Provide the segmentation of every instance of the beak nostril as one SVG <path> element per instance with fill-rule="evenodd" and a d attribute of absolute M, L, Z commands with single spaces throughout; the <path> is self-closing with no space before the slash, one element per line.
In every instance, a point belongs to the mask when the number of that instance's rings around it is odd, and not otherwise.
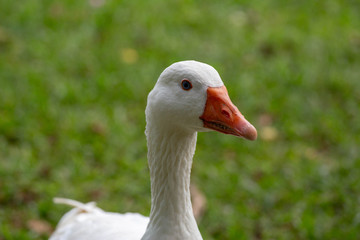
<path fill-rule="evenodd" d="M 227 110 L 223 109 L 221 110 L 222 116 L 223 114 L 226 118 L 230 118 L 231 115 L 230 114 Z"/>

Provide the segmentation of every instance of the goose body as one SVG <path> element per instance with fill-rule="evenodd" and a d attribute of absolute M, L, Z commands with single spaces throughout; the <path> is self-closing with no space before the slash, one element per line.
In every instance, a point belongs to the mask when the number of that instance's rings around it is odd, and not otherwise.
<path fill-rule="evenodd" d="M 85 204 L 69 199 L 54 198 L 55 203 L 66 204 L 75 207 L 63 216 L 59 223 L 55 232 L 50 239 L 52 240 L 75 239 L 101 239 L 105 240 L 116 239 L 141 239 L 146 229 L 146 227 L 149 221 L 149 218 L 137 213 L 129 213 L 121 214 L 109 212 L 106 212 L 99 208 L 92 202 Z"/>
<path fill-rule="evenodd" d="M 242 115 L 232 103 L 217 71 L 209 65 L 195 61 L 185 61 L 174 63 L 163 71 L 148 98 L 146 110 L 146 133 L 148 148 L 148 159 L 151 181 L 151 207 L 150 218 L 134 213 L 121 214 L 105 212 L 92 203 L 84 204 L 72 200 L 58 199 L 58 203 L 65 203 L 75 207 L 63 216 L 50 240 L 169 240 L 198 240 L 202 238 L 194 217 L 190 197 L 190 175 L 193 157 L 195 152 L 197 133 L 212 130 L 241 137 L 252 140 L 256 139 L 256 130 Z"/>

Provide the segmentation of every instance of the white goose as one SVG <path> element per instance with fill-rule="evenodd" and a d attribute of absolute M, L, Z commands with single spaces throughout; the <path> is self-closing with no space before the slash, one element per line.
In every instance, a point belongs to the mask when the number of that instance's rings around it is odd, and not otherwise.
<path fill-rule="evenodd" d="M 197 133 L 211 130 L 255 140 L 257 136 L 256 129 L 249 123 L 232 103 L 225 87 L 217 71 L 209 65 L 195 61 L 176 62 L 164 70 L 153 89 L 148 96 L 146 111 L 146 134 L 148 146 L 148 161 L 151 179 L 151 212 L 149 218 L 135 213 L 122 214 L 106 212 L 96 207 L 94 203 L 83 204 L 72 200 L 64 199 L 55 199 L 55 202 L 65 203 L 76 207 L 63 216 L 50 239 L 55 240 L 170 240 L 198 240 L 202 238 L 194 217 L 190 197 L 190 175 L 193 157 L 196 145 Z"/>

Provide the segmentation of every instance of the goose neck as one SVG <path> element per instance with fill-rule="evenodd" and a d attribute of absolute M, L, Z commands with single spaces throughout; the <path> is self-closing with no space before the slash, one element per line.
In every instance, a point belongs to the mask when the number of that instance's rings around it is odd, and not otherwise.
<path fill-rule="evenodd" d="M 202 239 L 193 214 L 190 193 L 190 176 L 193 156 L 195 151 L 197 135 L 196 132 L 190 132 L 174 130 L 175 131 L 147 131 L 148 151 L 148 161 L 150 170 L 152 198 L 151 205 L 150 221 L 145 234 L 142 240 L 159 239 Z"/>

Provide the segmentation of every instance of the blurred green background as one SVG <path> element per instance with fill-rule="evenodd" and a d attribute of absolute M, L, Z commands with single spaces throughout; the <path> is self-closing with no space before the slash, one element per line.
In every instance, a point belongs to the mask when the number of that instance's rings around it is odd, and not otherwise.
<path fill-rule="evenodd" d="M 144 134 L 146 97 L 162 70 L 175 61 L 194 59 L 205 62 L 215 67 L 223 78 L 233 101 L 250 122 L 257 126 L 259 137 L 257 141 L 251 142 L 217 133 L 200 133 L 193 167 L 192 181 L 207 198 L 207 208 L 198 225 L 205 239 L 359 239 L 360 233 L 360 7 L 359 1 L 296 1 L 262 1 L 258 0 L 230 1 L 141 1 L 88 0 L 80 1 L 42 1 L 38 0 L 16 1 L 0 0 L 0 239 L 46 239 L 60 218 L 70 207 L 53 204 L 52 198 L 56 196 L 71 198 L 85 202 L 97 201 L 99 206 L 108 211 L 123 212 L 132 211 L 148 215 L 150 208 L 150 189 L 146 155 L 146 143 Z"/>

